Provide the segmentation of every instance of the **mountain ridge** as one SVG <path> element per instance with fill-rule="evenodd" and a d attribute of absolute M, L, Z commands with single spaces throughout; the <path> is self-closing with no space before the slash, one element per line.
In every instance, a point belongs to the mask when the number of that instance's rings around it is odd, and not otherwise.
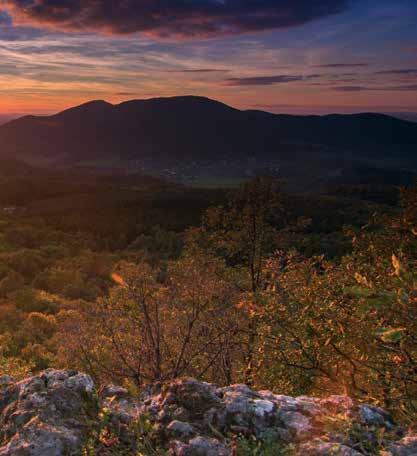
<path fill-rule="evenodd" d="M 50 116 L 25 116 L 0 126 L 0 158 L 13 157 L 28 161 L 47 159 L 54 163 L 77 163 L 87 161 L 114 159 L 125 161 L 140 160 L 146 158 L 166 162 L 182 160 L 258 159 L 265 161 L 291 157 L 295 152 L 305 158 L 309 157 L 309 149 L 331 150 L 336 156 L 346 151 L 359 156 L 372 156 L 376 154 L 392 157 L 404 155 L 414 160 L 417 143 L 417 124 L 386 115 L 373 113 L 314 115 L 303 116 L 271 113 L 257 110 L 240 110 L 210 98 L 194 96 L 182 96 L 131 100 L 116 104 L 111 104 L 104 100 L 94 100 L 65 110 Z"/>
<path fill-rule="evenodd" d="M 346 118 L 356 118 L 368 116 L 388 119 L 389 118 L 412 124 L 416 123 L 413 121 L 399 118 L 395 113 L 390 113 L 366 111 L 362 111 L 354 113 L 343 113 L 333 112 L 326 114 L 291 114 L 283 112 L 275 113 L 266 110 L 254 109 L 241 109 L 235 108 L 220 101 L 212 99 L 208 97 L 193 95 L 185 95 L 183 96 L 161 97 L 155 97 L 140 99 L 133 99 L 117 103 L 112 103 L 102 99 L 94 99 L 75 106 L 69 107 L 50 115 L 37 115 L 27 114 L 11 119 L 7 123 L 18 121 L 25 118 L 46 118 L 59 116 L 68 112 L 79 110 L 89 107 L 102 105 L 103 107 L 118 108 L 133 104 L 140 104 L 177 101 L 197 100 L 202 102 L 206 102 L 218 105 L 234 111 L 246 113 L 261 113 L 276 117 L 309 118 L 335 118 L 339 117 Z"/>
<path fill-rule="evenodd" d="M 85 110 L 91 107 L 102 106 L 102 107 L 119 109 L 123 107 L 136 104 L 144 105 L 148 103 L 156 104 L 162 102 L 187 101 L 197 101 L 211 103 L 236 112 L 245 113 L 262 114 L 278 118 L 282 117 L 306 119 L 346 118 L 371 118 L 390 119 L 402 123 L 414 125 L 414 121 L 399 118 L 394 114 L 380 112 L 363 111 L 355 113 L 342 113 L 334 112 L 326 114 L 289 114 L 284 112 L 280 113 L 274 113 L 269 111 L 257 109 L 238 109 L 219 101 L 207 97 L 190 95 L 184 96 L 162 97 L 156 97 L 141 99 L 133 99 L 117 103 L 112 103 L 102 99 L 94 99 L 49 115 L 38 115 L 26 114 L 8 121 L 1 126 L 3 126 L 26 119 L 36 119 L 55 118 L 70 113 Z"/>

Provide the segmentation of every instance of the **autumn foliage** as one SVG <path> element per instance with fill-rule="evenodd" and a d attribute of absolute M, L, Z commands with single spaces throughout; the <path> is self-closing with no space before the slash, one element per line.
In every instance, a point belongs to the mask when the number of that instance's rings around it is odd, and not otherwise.
<path fill-rule="evenodd" d="M 182 238 L 183 246 L 173 248 L 175 255 L 149 259 L 150 253 L 131 249 L 99 253 L 80 247 L 77 235 L 58 241 L 59 246 L 43 251 L 25 248 L 3 254 L 0 267 L 1 323 L 0 368 L 18 375 L 52 366 L 78 368 L 88 372 L 99 382 L 113 381 L 125 384 L 136 391 L 149 383 L 187 376 L 223 384 L 245 382 L 259 389 L 266 388 L 289 394 L 347 394 L 360 400 L 371 401 L 388 409 L 405 422 L 413 422 L 417 415 L 417 188 L 404 189 L 401 194 L 401 206 L 395 210 L 375 213 L 364 226 L 345 226 L 343 236 L 351 245 L 339 255 L 309 254 L 299 239 L 307 239 L 310 219 L 289 214 L 285 207 L 285 197 L 274 180 L 258 178 L 233 194 L 229 201 L 207 210 L 199 227 L 190 228 Z M 171 244 L 173 234 L 166 237 L 158 231 L 158 244 Z M 131 245 L 151 241 L 152 235 L 148 234 Z M 10 244 L 12 235 L 21 239 L 15 231 L 8 233 Z"/>

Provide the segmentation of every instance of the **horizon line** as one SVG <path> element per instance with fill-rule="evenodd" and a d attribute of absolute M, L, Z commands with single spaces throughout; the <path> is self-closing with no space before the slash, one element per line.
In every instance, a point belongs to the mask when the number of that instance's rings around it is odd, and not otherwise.
<path fill-rule="evenodd" d="M 267 112 L 273 114 L 306 116 L 313 115 L 323 116 L 335 114 L 347 115 L 352 114 L 374 113 L 377 114 L 417 114 L 417 107 L 411 107 L 389 106 L 385 107 L 365 106 L 331 106 L 291 105 L 287 104 L 283 105 L 252 105 L 245 107 L 237 107 L 229 103 L 202 95 L 189 94 L 191 95 L 158 96 L 139 98 L 129 98 L 116 103 L 103 98 L 90 99 L 61 108 L 49 109 L 38 108 L 32 109 L 25 109 L 17 111 L 8 111 L 0 112 L 0 123 L 2 119 L 15 120 L 19 118 L 32 115 L 37 116 L 50 116 L 55 115 L 70 109 L 96 102 L 103 102 L 113 106 L 117 106 L 126 103 L 136 101 L 148 101 L 158 99 L 162 99 L 185 98 L 189 97 L 202 98 L 220 103 L 238 110 L 245 111 L 257 110 Z"/>

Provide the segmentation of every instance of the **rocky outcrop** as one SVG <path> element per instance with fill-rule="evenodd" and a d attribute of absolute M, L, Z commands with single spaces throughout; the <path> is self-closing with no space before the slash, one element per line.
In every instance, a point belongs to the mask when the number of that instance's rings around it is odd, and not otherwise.
<path fill-rule="evenodd" d="M 0 383 L 1 441 L 0 456 L 56 456 L 74 454 L 80 454 L 88 431 L 87 426 L 89 419 L 96 419 L 98 411 L 98 403 L 94 401 L 94 384 L 89 376 L 77 372 L 57 371 L 51 370 L 16 383 L 9 377 L 3 377 Z"/>
<path fill-rule="evenodd" d="M 349 456 L 379 454 L 398 456 L 417 455 L 417 437 L 406 434 L 382 409 L 369 405 L 357 405 L 349 397 L 333 396 L 323 399 L 308 397 L 289 397 L 266 391 L 257 392 L 244 385 L 235 385 L 221 388 L 191 379 L 185 379 L 154 385 L 143 392 L 139 398 L 132 398 L 127 390 L 113 385 L 107 386 L 97 395 L 91 377 L 77 372 L 50 370 L 17 383 L 7 376 L 0 379 L 0 396 L 1 432 L 0 455 L 33 456 L 49 456 L 95 454 L 158 454 L 183 456 L 282 455 L 344 455 Z"/>

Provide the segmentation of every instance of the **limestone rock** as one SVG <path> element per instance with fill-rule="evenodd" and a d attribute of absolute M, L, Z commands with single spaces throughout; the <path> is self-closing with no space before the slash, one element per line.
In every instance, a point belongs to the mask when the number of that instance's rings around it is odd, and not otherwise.
<path fill-rule="evenodd" d="M 92 380 L 88 375 L 72 371 L 49 370 L 16 383 L 11 377 L 0 377 L 0 456 L 78 456 L 82 453 L 87 441 L 96 448 L 96 454 L 124 454 L 128 455 L 146 454 L 146 448 L 152 448 L 154 452 L 174 456 L 235 456 L 243 446 L 247 454 L 285 454 L 313 456 L 356 456 L 374 454 L 397 456 L 417 456 L 417 435 L 404 436 L 404 432 L 383 409 L 370 405 L 358 405 L 346 396 L 331 396 L 327 398 L 293 397 L 276 394 L 269 391 L 255 391 L 243 384 L 220 387 L 188 378 L 153 385 L 143 391 L 139 398 L 132 397 L 126 389 L 111 384 L 97 394 Z"/>
<path fill-rule="evenodd" d="M 188 423 L 182 422 L 177 420 L 173 420 L 167 427 L 167 430 L 169 434 L 173 435 L 174 437 L 183 438 L 188 438 L 194 434 L 195 434 L 194 428 Z"/>
<path fill-rule="evenodd" d="M 0 456 L 54 456 L 79 454 L 83 444 L 86 430 L 86 423 L 89 413 L 95 415 L 94 385 L 90 377 L 84 374 L 73 372 L 49 370 L 37 376 L 31 377 L 22 381 L 4 388 L 0 391 L 1 435 L 2 444 L 0 451 Z"/>
<path fill-rule="evenodd" d="M 232 454 L 231 450 L 226 447 L 216 439 L 203 437 L 199 436 L 200 437 L 193 438 L 188 444 L 184 444 L 179 442 L 174 442 L 172 452 L 171 452 L 173 456 L 231 456 Z"/>

